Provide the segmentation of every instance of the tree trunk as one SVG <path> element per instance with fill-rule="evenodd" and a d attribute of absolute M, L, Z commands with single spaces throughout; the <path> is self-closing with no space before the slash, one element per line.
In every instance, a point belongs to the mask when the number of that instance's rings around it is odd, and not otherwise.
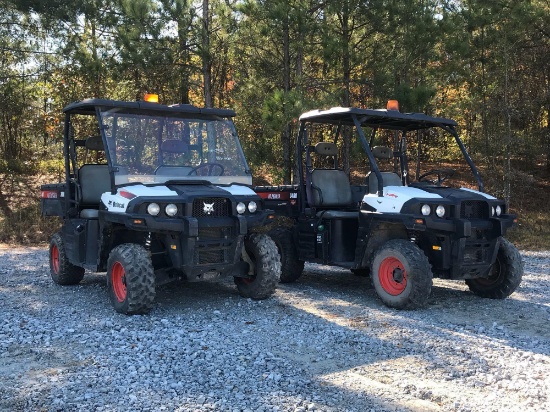
<path fill-rule="evenodd" d="M 511 198 L 511 183 L 512 179 L 511 158 L 512 143 L 511 112 L 509 101 L 509 63 L 508 56 L 509 50 L 505 47 L 504 51 L 505 59 L 505 63 L 504 104 L 506 123 L 505 151 L 504 156 L 504 197 L 507 207 L 509 207 Z"/>
<path fill-rule="evenodd" d="M 548 72 L 546 76 L 546 102 L 544 107 L 546 111 L 547 121 L 545 130 L 546 134 L 543 138 L 543 145 L 545 145 L 546 163 L 546 168 L 550 173 L 550 72 Z"/>
<path fill-rule="evenodd" d="M 211 69 L 210 40 L 209 36 L 210 34 L 209 0 L 203 0 L 203 19 L 202 42 L 202 67 L 204 87 L 204 95 L 205 107 L 209 108 L 213 107 L 211 85 Z"/>
<path fill-rule="evenodd" d="M 3 114 L 4 136 L 4 159 L 18 159 L 18 152 L 19 152 L 17 139 L 16 134 L 16 129 L 18 128 L 13 127 L 12 120 L 16 119 L 17 115 L 8 112 Z"/>
<path fill-rule="evenodd" d="M 550 105 L 548 105 L 546 110 L 547 114 L 547 118 L 546 137 L 546 167 L 549 172 L 550 172 Z"/>
<path fill-rule="evenodd" d="M 283 87 L 285 95 L 284 103 L 286 99 L 291 89 L 290 47 L 290 30 L 287 16 L 283 26 Z M 289 121 L 285 126 L 284 130 L 281 136 L 283 151 L 283 184 L 291 184 L 291 170 L 292 166 L 291 161 L 291 154 L 290 145 L 291 135 L 291 125 Z M 286 118 L 287 113 L 287 109 L 286 107 L 282 109 Z"/>
<path fill-rule="evenodd" d="M 141 81 L 140 72 L 139 68 L 135 67 L 133 71 L 134 79 L 134 85 L 136 93 L 136 101 L 140 101 L 143 97 L 143 93 Z"/>
<path fill-rule="evenodd" d="M 351 70 L 349 36 L 349 15 L 348 2 L 346 1 L 343 6 L 342 19 L 342 31 L 341 33 L 342 49 L 343 79 L 344 91 L 342 103 L 343 107 L 350 107 L 351 103 L 351 95 L 350 91 L 351 79 Z M 349 177 L 350 171 L 350 159 L 351 137 L 351 132 L 350 128 L 345 128 L 343 131 L 343 140 L 344 144 L 343 151 L 343 170 Z"/>
<path fill-rule="evenodd" d="M 178 94 L 180 102 L 184 104 L 189 104 L 189 90 L 190 92 L 189 80 L 190 76 L 189 71 L 189 59 L 190 61 L 188 46 L 188 25 L 183 21 L 178 21 L 178 39 L 179 53 L 181 57 L 182 66 L 179 70 L 179 87 Z"/>
<path fill-rule="evenodd" d="M 98 49 L 96 33 L 96 21 L 92 18 L 90 21 L 91 28 L 92 46 L 92 58 L 93 62 L 92 71 L 93 80 L 92 87 L 93 91 L 92 92 L 95 98 L 101 97 L 101 76 L 100 72 L 102 63 L 99 61 L 97 49 Z"/>

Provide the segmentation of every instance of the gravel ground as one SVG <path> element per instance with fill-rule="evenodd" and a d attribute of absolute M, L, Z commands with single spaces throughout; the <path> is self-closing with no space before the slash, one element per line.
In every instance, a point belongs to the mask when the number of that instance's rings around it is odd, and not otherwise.
<path fill-rule="evenodd" d="M 106 295 L 103 275 L 87 274 L 80 286 L 62 287 L 54 284 L 49 277 L 46 248 L 4 248 L 0 249 L 0 410 L 16 411 L 412 411 L 549 411 L 550 403 L 550 253 L 523 252 L 526 272 L 520 289 L 508 300 L 495 301 L 479 298 L 468 292 L 463 282 L 435 281 L 429 308 L 415 311 L 397 311 L 382 306 L 367 278 L 356 277 L 346 270 L 306 264 L 306 273 L 297 283 L 281 285 L 273 298 L 258 302 L 240 298 L 231 281 L 161 286 L 151 315 L 127 317 L 113 312 Z"/>

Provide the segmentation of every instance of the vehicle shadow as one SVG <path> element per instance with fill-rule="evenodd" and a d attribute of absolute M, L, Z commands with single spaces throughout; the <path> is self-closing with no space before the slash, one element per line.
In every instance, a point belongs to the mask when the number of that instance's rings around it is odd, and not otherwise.
<path fill-rule="evenodd" d="M 502 300 L 481 298 L 470 292 L 464 281 L 455 281 L 435 279 L 427 308 L 418 310 L 403 311 L 386 308 L 378 298 L 369 277 L 357 277 L 347 270 L 339 269 L 331 271 L 331 267 L 311 265 L 306 267 L 306 271 L 296 284 L 285 285 L 281 287 L 292 288 L 309 288 L 314 290 L 320 295 L 333 292 L 345 295 L 346 299 L 355 303 L 360 302 L 364 307 L 393 313 L 395 317 L 407 320 L 425 315 L 435 318 L 435 322 L 450 328 L 462 328 L 473 333 L 495 331 L 506 339 L 507 334 L 545 341 L 550 341 L 550 330 L 547 326 L 550 316 L 550 276 L 547 277 L 549 258 L 536 264 L 526 265 L 523 281 L 517 291 L 508 298 Z M 534 350 L 528 345 L 514 345 L 520 350 Z"/>
<path fill-rule="evenodd" d="M 544 321 L 548 316 L 547 307 L 525 299 L 520 289 L 517 295 L 505 300 L 482 299 L 469 292 L 463 282 L 449 282 L 436 280 L 427 308 L 414 311 L 400 311 L 387 308 L 378 299 L 369 279 L 356 276 L 345 270 L 307 264 L 305 274 L 296 283 L 282 284 L 273 299 L 263 302 L 244 301 L 241 305 L 249 333 L 265 337 L 255 340 L 260 347 L 265 347 L 276 356 L 300 368 L 302 372 L 325 389 L 329 388 L 351 398 L 367 393 L 375 394 L 401 392 L 400 401 L 374 397 L 369 398 L 368 402 L 378 401 L 377 410 L 393 409 L 404 410 L 437 410 L 443 405 L 453 405 L 460 400 L 454 387 L 476 377 L 481 367 L 490 375 L 494 369 L 499 370 L 498 362 L 485 356 L 483 349 L 488 345 L 498 349 L 504 345 L 516 353 L 537 353 L 548 356 L 548 347 L 532 346 L 534 341 L 550 341 Z M 222 282 L 215 284 L 194 284 L 182 289 L 167 289 L 164 294 L 175 306 L 168 310 L 177 312 L 188 308 L 193 296 L 203 300 L 190 313 L 198 309 L 219 310 L 222 317 L 234 304 L 225 304 L 226 300 L 237 302 L 232 282 Z M 462 395 L 475 391 L 483 393 L 484 389 L 478 387 L 474 389 L 465 386 Z M 404 382 L 415 382 L 413 387 L 394 383 L 402 378 Z M 277 316 L 272 313 L 273 301 L 277 301 Z M 292 336 L 285 329 L 295 332 L 297 327 L 303 332 Z M 531 319 L 526 319 L 521 313 L 530 313 Z M 205 303 L 204 294 L 213 298 Z M 394 374 L 400 368 L 408 372 Z M 354 384 L 350 384 L 350 375 Z M 261 326 L 268 323 L 268 328 Z"/>

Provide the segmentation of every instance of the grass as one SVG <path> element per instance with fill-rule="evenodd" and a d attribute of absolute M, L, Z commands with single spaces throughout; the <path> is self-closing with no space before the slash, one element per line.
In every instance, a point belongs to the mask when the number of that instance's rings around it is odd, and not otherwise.
<path fill-rule="evenodd" d="M 40 207 L 40 185 L 44 183 L 57 182 L 59 177 L 52 175 L 17 175 L 13 174 L 0 174 L 0 243 L 26 245 L 35 245 L 48 243 L 52 234 L 60 228 L 62 222 L 57 218 L 46 218 L 41 216 Z"/>
<path fill-rule="evenodd" d="M 517 214 L 518 218 L 518 225 L 509 232 L 507 236 L 520 250 L 550 250 L 550 170 L 542 163 L 522 169 L 522 165 L 515 163 L 516 168 L 513 173 L 511 207 L 511 212 Z"/>
<path fill-rule="evenodd" d="M 508 239 L 515 244 L 518 249 L 535 251 L 542 250 L 550 250 L 550 213 L 538 211 L 524 212 L 518 216 L 518 226 L 510 230 L 507 235 Z M 548 208 L 548 203 L 545 204 Z"/>

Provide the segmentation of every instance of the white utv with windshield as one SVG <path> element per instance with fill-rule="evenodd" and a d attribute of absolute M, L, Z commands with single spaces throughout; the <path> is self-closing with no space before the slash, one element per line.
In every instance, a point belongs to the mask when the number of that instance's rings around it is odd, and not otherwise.
<path fill-rule="evenodd" d="M 273 293 L 280 277 L 280 263 L 276 246 L 269 237 L 251 232 L 254 227 L 265 224 L 269 211 L 262 207 L 263 201 L 250 187 L 252 179 L 232 121 L 235 114 L 232 110 L 198 108 L 191 105 L 168 106 L 149 102 L 127 102 L 93 99 L 71 104 L 64 109 L 65 117 L 64 138 L 65 182 L 41 186 L 42 213 L 47 216 L 60 216 L 64 225 L 52 238 L 50 248 L 51 277 L 58 285 L 77 284 L 83 279 L 85 269 L 106 273 L 108 290 L 115 311 L 127 314 L 147 313 L 152 307 L 157 285 L 180 279 L 191 281 L 207 280 L 223 276 L 233 276 L 240 295 L 254 299 L 265 299 Z"/>
<path fill-rule="evenodd" d="M 328 110 L 316 110 L 302 114 L 296 148 L 297 186 L 257 186 L 255 190 L 278 215 L 292 218 L 294 224 L 291 228 L 277 227 L 269 232 L 280 250 L 282 265 L 281 282 L 292 282 L 300 277 L 306 261 L 348 268 L 358 274 L 370 274 L 376 291 L 386 305 L 397 308 L 416 308 L 427 304 L 433 277 L 465 280 L 471 291 L 482 297 L 506 298 L 519 286 L 523 272 L 521 258 L 515 247 L 503 237 L 517 218 L 508 213 L 505 202 L 485 193 L 480 175 L 457 133 L 456 121 L 419 114 L 401 113 L 397 110 L 376 110 L 352 108 L 333 108 Z M 435 138 L 437 129 L 450 134 L 470 167 L 479 190 L 452 187 L 445 185 L 455 172 L 451 169 L 422 170 L 421 138 Z M 361 184 L 350 184 L 349 178 L 339 167 L 339 143 L 345 127 L 355 130 L 352 147 L 364 151 L 367 167 Z M 409 171 L 407 141 L 415 145 L 417 161 L 414 182 Z M 393 147 L 381 145 L 390 141 Z"/>

